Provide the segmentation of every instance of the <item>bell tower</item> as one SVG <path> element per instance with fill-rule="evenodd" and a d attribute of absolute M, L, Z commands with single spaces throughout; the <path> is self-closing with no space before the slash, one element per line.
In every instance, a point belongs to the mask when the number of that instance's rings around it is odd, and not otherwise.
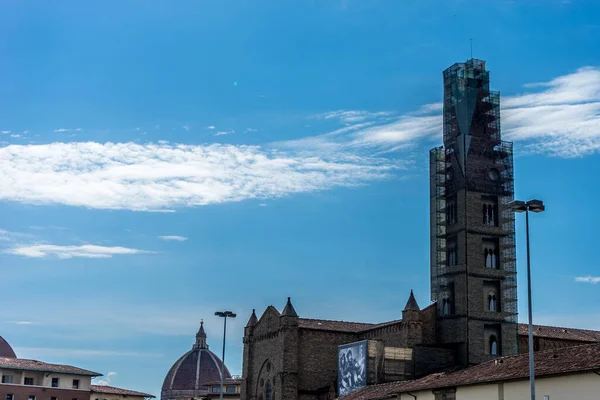
<path fill-rule="evenodd" d="M 501 141 L 500 122 L 500 94 L 489 89 L 489 74 L 483 60 L 471 59 L 463 63 L 456 63 L 443 72 L 444 93 L 443 114 L 443 146 L 430 150 L 431 236 L 431 299 L 437 302 L 437 334 L 439 343 L 456 349 L 459 363 L 466 366 L 480 363 L 498 356 L 517 354 L 517 304 L 514 214 L 507 208 L 514 196 L 512 142 Z"/>

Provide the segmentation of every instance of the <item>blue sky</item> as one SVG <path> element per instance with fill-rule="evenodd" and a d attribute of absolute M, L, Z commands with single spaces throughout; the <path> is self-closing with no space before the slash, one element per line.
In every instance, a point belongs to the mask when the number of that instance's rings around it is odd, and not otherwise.
<path fill-rule="evenodd" d="M 469 57 L 472 37 L 474 57 L 486 59 L 494 89 L 501 90 L 503 136 L 515 142 L 515 185 L 518 198 L 542 198 L 548 211 L 532 217 L 534 319 L 540 323 L 600 329 L 597 303 L 600 287 L 594 240 L 599 190 L 593 174 L 600 167 L 600 4 L 592 1 L 316 1 L 127 1 L 82 2 L 65 0 L 59 3 L 0 1 L 0 263 L 4 304 L 0 309 L 0 332 L 22 357 L 72 364 L 111 375 L 110 384 L 158 394 L 167 370 L 191 345 L 200 320 L 204 318 L 212 350 L 220 350 L 222 326 L 213 311 L 231 308 L 240 316 L 230 324 L 226 362 L 232 372 L 241 373 L 242 328 L 254 307 L 260 312 L 270 304 L 281 310 L 290 295 L 300 316 L 373 322 L 398 318 L 412 288 L 421 307 L 429 303 L 429 215 L 428 150 L 441 143 L 442 70 Z M 519 296 L 525 300 L 524 221 L 518 216 Z M 521 319 L 527 314 L 524 300 L 520 302 Z"/>

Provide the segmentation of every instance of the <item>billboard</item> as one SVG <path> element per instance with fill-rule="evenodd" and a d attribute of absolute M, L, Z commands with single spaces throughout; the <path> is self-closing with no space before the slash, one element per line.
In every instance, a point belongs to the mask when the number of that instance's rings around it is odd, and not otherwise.
<path fill-rule="evenodd" d="M 338 347 L 338 395 L 343 396 L 348 394 L 367 385 L 368 345 L 368 340 L 342 345 Z"/>

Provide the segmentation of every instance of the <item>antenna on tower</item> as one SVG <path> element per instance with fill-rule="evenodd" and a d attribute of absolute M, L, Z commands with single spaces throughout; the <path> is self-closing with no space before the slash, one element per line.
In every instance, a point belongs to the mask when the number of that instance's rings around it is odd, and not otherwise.
<path fill-rule="evenodd" d="M 472 60 L 473 57 L 473 41 L 471 37 L 470 39 L 470 54 Z"/>

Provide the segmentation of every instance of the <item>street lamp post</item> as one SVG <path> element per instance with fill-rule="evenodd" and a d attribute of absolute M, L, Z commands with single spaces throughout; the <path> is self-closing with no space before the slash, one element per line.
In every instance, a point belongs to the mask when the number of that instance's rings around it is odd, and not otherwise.
<path fill-rule="evenodd" d="M 225 357 L 225 352 L 226 330 L 226 324 L 227 318 L 235 318 L 236 314 L 230 311 L 225 311 L 223 312 L 215 312 L 215 315 L 224 318 L 224 327 L 223 340 L 222 359 L 220 375 L 221 375 L 220 386 L 220 400 L 223 400 L 224 395 L 223 394 L 224 379 Z"/>
<path fill-rule="evenodd" d="M 532 326 L 532 305 L 531 282 L 530 251 L 529 224 L 529 211 L 539 213 L 545 210 L 545 206 L 541 200 L 530 200 L 526 202 L 516 200 L 511 203 L 510 207 L 513 212 L 525 212 L 526 218 L 526 240 L 527 260 L 528 300 L 528 328 L 529 360 L 530 384 L 530 399 L 535 400 L 535 388 L 534 365 L 533 327 Z"/>

